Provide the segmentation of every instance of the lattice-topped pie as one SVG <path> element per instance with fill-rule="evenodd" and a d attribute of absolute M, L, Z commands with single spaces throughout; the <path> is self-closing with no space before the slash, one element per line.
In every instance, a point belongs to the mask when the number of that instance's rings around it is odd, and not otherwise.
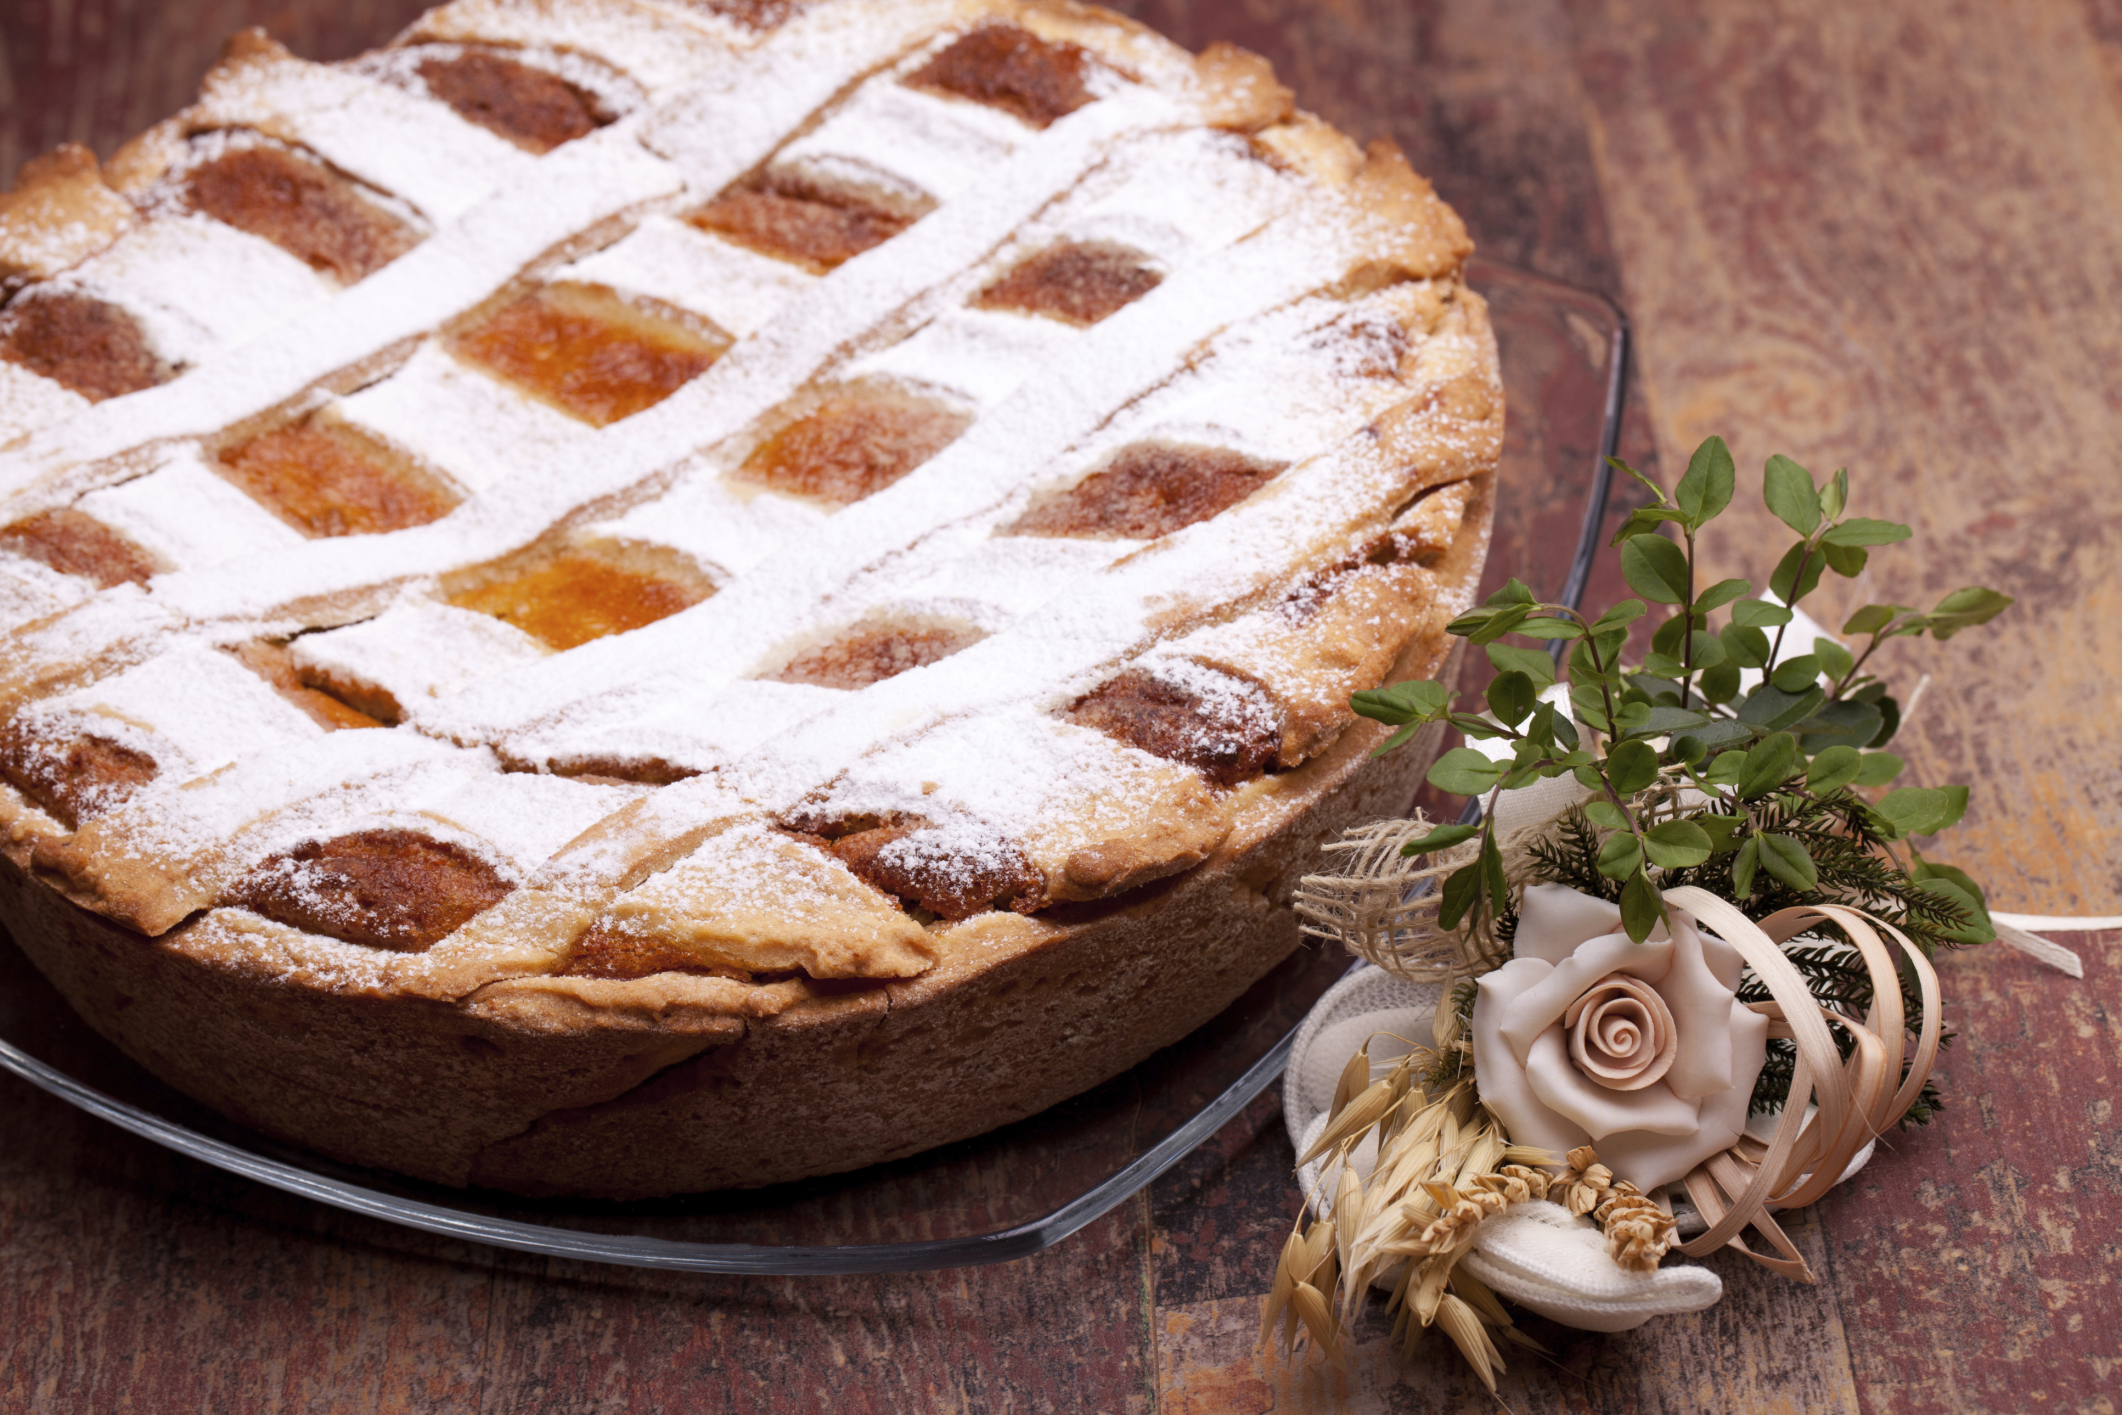
<path fill-rule="evenodd" d="M 18 940 L 96 1026 L 169 1081 L 252 1124 L 343 1157 L 452 1183 L 640 1196 L 843 1169 L 980 1131 L 1090 1086 L 1205 1021 L 1296 943 L 1286 895 L 1314 842 L 1353 817 L 1403 806 L 1417 753 L 1363 767 L 1380 734 L 1347 711 L 1350 691 L 1436 671 L 1485 549 L 1503 406 L 1483 304 L 1462 284 L 1463 228 L 1387 144 L 1364 151 L 1293 104 L 1260 60 L 1222 45 L 1194 57 L 1111 13 L 1053 0 L 455 0 L 379 52 L 333 66 L 300 61 L 257 32 L 237 37 L 194 105 L 99 164 L 79 148 L 41 159 L 0 207 L 0 814 L 6 819 L 4 913 Z"/>

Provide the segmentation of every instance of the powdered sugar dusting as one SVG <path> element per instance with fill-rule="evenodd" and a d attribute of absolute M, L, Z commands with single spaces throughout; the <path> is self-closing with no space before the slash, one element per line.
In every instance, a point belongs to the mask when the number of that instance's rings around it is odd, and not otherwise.
<path fill-rule="evenodd" d="M 0 360 L 0 448 L 39 428 L 77 415 L 91 406 L 87 399 L 58 383 L 10 361 Z"/>
<path fill-rule="evenodd" d="M 411 252 L 337 293 L 272 247 L 256 283 L 234 289 L 253 239 L 203 218 L 162 214 L 68 278 L 139 314 L 183 378 L 87 409 L 0 365 L 0 408 L 29 434 L 0 454 L 1 519 L 75 506 L 173 567 L 150 584 L 86 596 L 78 581 L 0 558 L 0 601 L 50 615 L 0 646 L 0 679 L 30 694 L 27 723 L 109 735 L 155 757 L 157 778 L 80 831 L 71 869 L 119 881 L 149 861 L 166 884 L 142 927 L 173 925 L 273 853 L 363 830 L 413 830 L 473 853 L 506 880 L 670 920 L 675 937 L 755 926 L 781 940 L 866 923 L 920 943 L 919 926 L 828 854 L 775 829 L 904 829 L 869 857 L 885 871 L 960 884 L 1043 877 L 1022 899 L 1080 898 L 1198 860 L 1230 826 L 1221 783 L 1066 718 L 1071 703 L 1123 671 L 1151 675 L 1199 701 L 1207 756 L 1274 733 L 1314 685 L 1216 668 L 1204 635 L 1261 643 L 1302 628 L 1288 597 L 1306 574 L 1327 586 L 1425 485 L 1479 472 L 1486 433 L 1438 424 L 1385 441 L 1380 416 L 1494 364 L 1456 281 L 1401 281 L 1347 295 L 1343 278 L 1389 244 L 1331 184 L 1262 160 L 1243 135 L 1208 130 L 1185 56 L 1089 17 L 966 0 L 823 1 L 763 33 L 636 0 L 555 5 L 459 0 L 420 23 L 408 48 L 334 68 L 257 55 L 224 71 L 201 113 L 316 152 L 431 226 Z M 448 353 L 452 322 L 549 280 L 597 286 L 709 320 L 736 340 L 717 362 L 656 404 L 600 429 L 565 416 Z M 404 531 L 305 542 L 213 474 L 204 457 L 238 434 L 301 416 L 353 428 L 447 480 L 466 500 L 445 517 Z M 746 458 L 829 396 L 882 388 L 938 402 L 973 419 L 956 441 L 850 506 L 759 489 Z M 1198 447 L 1287 469 L 1242 501 L 1153 541 L 1011 534 L 1017 519 L 1142 445 Z M 613 568 L 614 597 L 669 573 L 705 600 L 557 655 L 508 623 L 442 602 L 476 567 L 538 565 L 557 549 Z M 820 276 L 687 225 L 682 216 L 760 171 L 901 204 L 913 224 Z M 424 96 L 421 56 L 495 42 L 599 95 L 619 120 L 534 158 Z M 990 106 L 906 87 L 911 68 L 990 16 L 1093 47 L 1092 101 L 1041 129 Z M 978 307 L 981 293 L 1029 258 L 1081 242 L 1123 245 L 1157 283 L 1093 325 Z M 852 691 L 764 679 L 801 647 L 904 623 L 964 626 L 949 655 Z M 282 646 L 300 679 L 401 724 L 328 733 L 219 645 Z M 382 978 L 364 949 L 323 943 L 303 956 L 327 974 Z M 872 965 L 818 956 L 795 964 L 838 977 Z M 572 779 L 616 773 L 675 783 L 655 788 Z M 175 274 L 196 247 L 197 288 Z"/>
<path fill-rule="evenodd" d="M 131 481 L 91 493 L 77 502 L 77 508 L 121 533 L 174 569 L 210 567 L 248 556 L 295 549 L 304 543 L 300 534 L 207 467 L 194 447 L 179 447 L 155 471 Z"/>
<path fill-rule="evenodd" d="M 402 368 L 387 378 L 330 405 L 328 413 L 408 453 L 468 494 L 482 491 L 521 469 L 562 458 L 588 456 L 595 429 L 458 361 L 436 341 L 424 341 Z"/>
<path fill-rule="evenodd" d="M 530 176 L 538 160 L 502 138 L 457 116 L 447 105 L 349 69 L 317 65 L 290 57 L 257 57 L 213 72 L 197 107 L 201 126 L 249 127 L 312 149 L 337 167 L 376 188 L 406 200 L 431 221 L 446 222 L 461 215 L 492 191 Z"/>
<path fill-rule="evenodd" d="M 228 656 L 191 640 L 177 639 L 151 659 L 81 689 L 39 702 L 25 712 L 35 734 L 56 738 L 86 731 L 147 753 L 156 763 L 158 785 L 169 789 L 222 768 L 243 757 L 321 738 L 322 729 Z"/>
<path fill-rule="evenodd" d="M 622 240 L 555 272 L 555 278 L 602 285 L 624 295 L 651 297 L 705 317 L 735 337 L 746 338 L 766 326 L 789 300 L 815 283 L 818 278 L 792 264 L 754 253 L 667 216 L 653 214 Z"/>
<path fill-rule="evenodd" d="M 296 667 L 325 677 L 327 681 L 356 684 L 373 694 L 388 695 L 402 714 L 416 712 L 425 702 L 547 656 L 549 650 L 521 630 L 490 616 L 416 597 L 394 606 L 373 620 L 297 639 L 290 648 Z"/>
<path fill-rule="evenodd" d="M 302 313 L 330 297 L 332 286 L 301 261 L 265 240 L 201 215 L 164 216 L 135 227 L 113 245 L 53 282 L 56 288 L 77 288 L 125 308 L 139 319 L 158 352 L 178 366 L 199 363 L 223 346 L 233 344 Z"/>

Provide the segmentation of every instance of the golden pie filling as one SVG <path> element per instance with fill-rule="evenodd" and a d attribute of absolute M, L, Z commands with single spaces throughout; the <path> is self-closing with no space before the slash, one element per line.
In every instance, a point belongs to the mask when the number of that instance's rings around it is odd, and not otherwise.
<path fill-rule="evenodd" d="M 454 0 L 370 56 L 312 65 L 255 32 L 236 39 L 195 103 L 100 165 L 76 148 L 40 161 L 0 212 L 0 791 L 9 925 L 95 1023 L 176 1083 L 267 1129 L 355 1158 L 461 1183 L 648 1193 L 816 1173 L 967 1133 L 1091 1085 L 1214 1012 L 1293 945 L 1286 889 L 1320 831 L 1403 788 L 1413 755 L 1368 771 L 1351 692 L 1444 669 L 1444 626 L 1471 599 L 1486 542 L 1504 408 L 1484 305 L 1463 283 L 1464 229 L 1388 144 L 1364 150 L 1296 106 L 1260 60 L 1223 45 L 1195 57 L 1116 15 L 1054 0 L 555 7 L 538 0 Z M 834 1085 L 898 1098 L 850 1108 Z"/>

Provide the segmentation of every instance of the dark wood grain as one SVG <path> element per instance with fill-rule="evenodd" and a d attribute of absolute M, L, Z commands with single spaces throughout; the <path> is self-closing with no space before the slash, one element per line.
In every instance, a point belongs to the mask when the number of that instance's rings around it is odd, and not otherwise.
<path fill-rule="evenodd" d="M 1139 0 L 1122 6 L 1191 45 L 1226 39 L 1265 53 L 1308 106 L 1359 136 L 1392 135 L 1464 214 L 1484 252 L 1622 298 L 1636 319 L 1640 379 L 1626 449 L 1645 466 L 1723 431 L 1751 477 L 1769 450 L 1856 473 L 1863 512 L 1913 522 L 1931 557 L 1881 552 L 1867 593 L 1919 601 L 1967 581 L 2019 595 L 2014 625 L 1906 653 L 1895 672 L 1937 672 L 1905 740 L 1914 780 L 1972 782 L 1977 804 L 1955 847 L 2007 908 L 2054 912 L 2122 910 L 2122 778 L 2108 720 L 2122 654 L 2116 482 L 2122 432 L 2122 0 L 1781 0 L 1710 8 L 1674 0 Z M 1277 1410 L 1493 1410 L 1438 1337 L 1403 1364 L 1367 1325 L 1345 1371 L 1265 1366 L 1251 1347 L 1273 1250 L 1296 1208 L 1278 1103 L 1270 1093 L 1148 1194 L 1054 1251 L 1004 1268 L 883 1279 L 747 1280 L 645 1275 L 465 1248 L 307 1205 L 174 1157 L 15 1083 L 0 1087 L 0 1410 L 40 1411 Z M 1808 1289 L 1719 1257 L 1728 1297 L 1713 1311 L 1609 1338 L 1532 1325 L 1554 1358 L 1516 1357 L 1502 1393 L 1516 1411 L 2109 1411 L 2122 1358 L 2122 1023 L 2112 935 L 2081 940 L 2089 975 L 2078 984 L 1994 948 L 1948 959 L 1947 1111 L 1792 1226 L 1823 1282 Z M 0 10 L 0 177 L 61 140 L 103 151 L 184 102 L 229 30 L 260 22 L 301 55 L 331 59 L 383 40 L 420 10 L 418 0 L 16 0 Z M 1511 505 L 1499 533 L 1496 573 L 1535 555 L 1568 518 L 1561 502 Z M 1715 547 L 1719 572 L 1764 576 L 1781 542 L 1750 505 Z"/>

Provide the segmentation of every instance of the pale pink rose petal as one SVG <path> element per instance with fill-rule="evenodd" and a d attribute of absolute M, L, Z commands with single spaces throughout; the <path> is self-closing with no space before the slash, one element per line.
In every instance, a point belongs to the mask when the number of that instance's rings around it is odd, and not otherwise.
<path fill-rule="evenodd" d="M 1535 1097 L 1522 1066 L 1497 1028 L 1486 1023 L 1502 1008 L 1553 970 L 1540 959 L 1518 958 L 1480 978 L 1472 1037 L 1476 1081 L 1483 1104 L 1502 1121 L 1514 1143 L 1547 1149 L 1559 1163 L 1569 1150 L 1591 1142 L 1586 1131 L 1551 1111 Z"/>
<path fill-rule="evenodd" d="M 1661 994 L 1646 983 L 1622 973 L 1609 974 L 1573 1002 L 1562 1019 L 1572 1061 L 1587 1078 L 1608 1089 L 1627 1091 L 1642 1089 L 1663 1078 L 1678 1056 L 1678 1037 L 1674 1019 Z"/>
<path fill-rule="evenodd" d="M 1692 1136 L 1698 1130 L 1700 1103 L 1675 1097 L 1662 1081 L 1636 1091 L 1614 1091 L 1593 1083 L 1579 1072 L 1570 1059 L 1565 1034 L 1558 1024 L 1535 1040 L 1523 1072 L 1533 1094 L 1542 1106 L 1586 1131 L 1602 1147 L 1606 1137 L 1629 1131 L 1648 1131 L 1659 1135 Z"/>
<path fill-rule="evenodd" d="M 1725 1046 L 1702 1046 L 1700 1039 L 1724 1036 L 1734 991 L 1717 978 L 1705 959 L 1705 939 L 1684 915 L 1677 918 L 1672 963 L 1664 978 L 1655 985 L 1673 1016 L 1679 1034 L 1679 1053 L 1665 1079 L 1676 1095 L 1693 1098 L 1725 1091 L 1733 1086 L 1732 1052 Z"/>
<path fill-rule="evenodd" d="M 1559 884 L 1532 884 L 1523 889 L 1519 907 L 1519 923 L 1512 945 L 1518 958 L 1534 958 L 1560 965 L 1586 940 L 1621 930 L 1619 906 Z"/>
<path fill-rule="evenodd" d="M 1586 940 L 1534 988 L 1519 996 L 1501 1015 L 1501 1029 L 1522 1061 L 1528 1054 L 1534 1038 L 1559 1021 L 1579 995 L 1612 972 L 1626 972 L 1654 984 L 1668 971 L 1672 946 L 1669 940 L 1634 944 L 1622 933 Z"/>
<path fill-rule="evenodd" d="M 1732 1069 L 1746 1082 L 1700 1101 L 1699 1129 L 1691 1135 L 1670 1137 L 1639 1131 L 1617 1134 L 1598 1142 L 1599 1157 L 1618 1176 L 1648 1192 L 1657 1186 L 1684 1178 L 1696 1165 L 1736 1143 L 1745 1128 L 1753 1082 L 1765 1059 L 1768 1019 L 1732 1001 L 1730 1014 Z"/>

